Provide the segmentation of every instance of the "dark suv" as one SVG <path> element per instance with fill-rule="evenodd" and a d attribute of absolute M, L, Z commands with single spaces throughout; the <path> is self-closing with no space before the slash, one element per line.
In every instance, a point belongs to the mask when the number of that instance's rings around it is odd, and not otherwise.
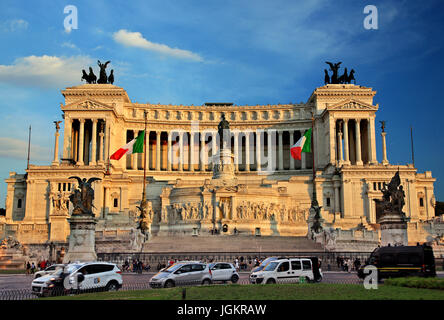
<path fill-rule="evenodd" d="M 374 250 L 364 266 L 361 267 L 358 271 L 358 276 L 361 278 L 365 278 L 364 269 L 367 265 L 372 265 L 376 267 L 378 271 L 378 279 L 394 277 L 415 276 L 436 276 L 435 261 L 432 247 L 424 244 L 425 245 L 409 246 L 389 246 L 377 248 Z"/>

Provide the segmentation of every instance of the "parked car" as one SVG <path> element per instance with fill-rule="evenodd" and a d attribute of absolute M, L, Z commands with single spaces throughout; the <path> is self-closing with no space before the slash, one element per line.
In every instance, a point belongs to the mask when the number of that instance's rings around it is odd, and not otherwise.
<path fill-rule="evenodd" d="M 104 262 L 89 262 L 85 263 L 75 263 L 69 264 L 50 275 L 46 275 L 32 281 L 32 291 L 35 295 L 40 296 L 59 295 L 69 293 L 79 293 L 86 290 L 95 290 L 100 291 L 104 290 L 109 291 L 115 291 L 122 287 L 123 282 L 120 270 L 116 264 Z"/>
<path fill-rule="evenodd" d="M 372 253 L 364 265 L 359 268 L 358 273 L 358 278 L 365 278 L 366 274 L 364 272 L 365 267 L 371 265 L 376 267 L 378 271 L 378 280 L 393 277 L 416 276 L 422 276 L 426 277 L 431 276 L 436 276 L 436 271 L 435 260 L 432 247 L 427 245 L 419 245 L 415 246 L 388 246 L 376 248 Z"/>
<path fill-rule="evenodd" d="M 43 270 L 39 271 L 34 274 L 34 279 L 36 279 L 43 276 L 48 275 L 55 273 L 58 269 L 63 268 L 64 268 L 65 265 L 63 264 L 55 264 L 48 267 Z"/>
<path fill-rule="evenodd" d="M 212 283 L 212 272 L 207 264 L 200 262 L 179 262 L 181 263 L 176 263 L 169 267 L 159 272 L 150 279 L 149 284 L 152 288 L 172 287 L 183 284 L 190 285 L 197 285 L 199 284 L 208 285 Z"/>
<path fill-rule="evenodd" d="M 231 281 L 232 283 L 236 283 L 239 279 L 239 275 L 232 263 L 221 262 L 217 262 L 215 263 L 210 263 L 209 266 L 210 269 L 212 274 L 212 280 L 215 281 Z"/>
<path fill-rule="evenodd" d="M 305 280 L 309 282 L 320 282 L 323 277 L 322 271 L 320 268 L 318 259 L 314 257 L 312 258 L 280 258 L 272 261 L 267 264 L 264 269 L 253 273 L 250 276 L 250 282 L 254 284 L 263 284 L 286 283 L 294 283 L 301 282 L 301 280 Z"/>

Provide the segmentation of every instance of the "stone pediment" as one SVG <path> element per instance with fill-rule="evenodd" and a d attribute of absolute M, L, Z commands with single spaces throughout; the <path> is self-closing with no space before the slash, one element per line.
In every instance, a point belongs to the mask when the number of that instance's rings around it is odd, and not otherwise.
<path fill-rule="evenodd" d="M 86 98 L 88 99 L 83 99 L 70 103 L 66 105 L 61 104 L 61 109 L 64 110 L 98 110 L 105 111 L 103 110 L 113 111 L 115 106 L 111 106 L 106 104 L 102 102 L 100 102 L 90 98 Z"/>
<path fill-rule="evenodd" d="M 376 106 L 354 99 L 348 99 L 343 101 L 330 105 L 327 106 L 327 110 L 332 111 L 351 111 L 349 110 L 356 111 L 377 111 L 379 107 L 378 103 Z"/>

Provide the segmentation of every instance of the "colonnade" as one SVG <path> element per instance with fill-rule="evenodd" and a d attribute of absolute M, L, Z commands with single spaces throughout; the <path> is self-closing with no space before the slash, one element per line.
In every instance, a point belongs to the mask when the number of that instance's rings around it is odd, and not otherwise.
<path fill-rule="evenodd" d="M 331 151 L 334 154 L 339 165 L 346 164 L 362 165 L 365 163 L 373 164 L 377 163 L 376 155 L 374 118 L 345 118 L 343 119 L 336 119 L 336 124 L 335 129 L 336 135 L 336 143 L 335 150 Z"/>
<path fill-rule="evenodd" d="M 89 165 L 104 164 L 106 159 L 109 155 L 109 128 L 105 119 L 100 119 L 96 118 L 88 119 L 82 118 L 76 119 L 65 117 L 64 147 L 62 160 L 69 160 L 78 165 Z"/>
<path fill-rule="evenodd" d="M 146 153 L 146 169 L 156 171 L 210 171 L 213 156 L 218 153 L 219 143 L 219 135 L 217 131 L 173 131 L 152 130 L 147 132 L 146 137 L 147 148 Z M 302 153 L 302 160 L 294 160 L 290 154 L 290 148 L 307 130 L 290 129 L 284 130 L 268 129 L 262 129 L 254 131 L 231 130 L 231 150 L 234 156 L 235 171 L 259 171 L 272 170 L 276 171 L 309 169 L 311 164 L 306 153 Z M 144 154 L 134 154 L 126 156 L 125 167 L 129 170 L 139 170 L 143 169 Z M 126 130 L 125 135 L 126 143 L 138 136 L 140 130 Z"/>

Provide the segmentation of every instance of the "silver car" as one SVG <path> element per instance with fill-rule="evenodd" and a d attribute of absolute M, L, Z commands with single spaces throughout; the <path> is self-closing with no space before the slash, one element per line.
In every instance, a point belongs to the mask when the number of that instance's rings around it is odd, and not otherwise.
<path fill-rule="evenodd" d="M 212 283 L 212 275 L 208 265 L 204 263 L 200 262 L 179 262 L 161 271 L 152 277 L 149 282 L 150 287 L 155 288 L 169 287 L 173 287 L 177 285 L 208 285 Z"/>

